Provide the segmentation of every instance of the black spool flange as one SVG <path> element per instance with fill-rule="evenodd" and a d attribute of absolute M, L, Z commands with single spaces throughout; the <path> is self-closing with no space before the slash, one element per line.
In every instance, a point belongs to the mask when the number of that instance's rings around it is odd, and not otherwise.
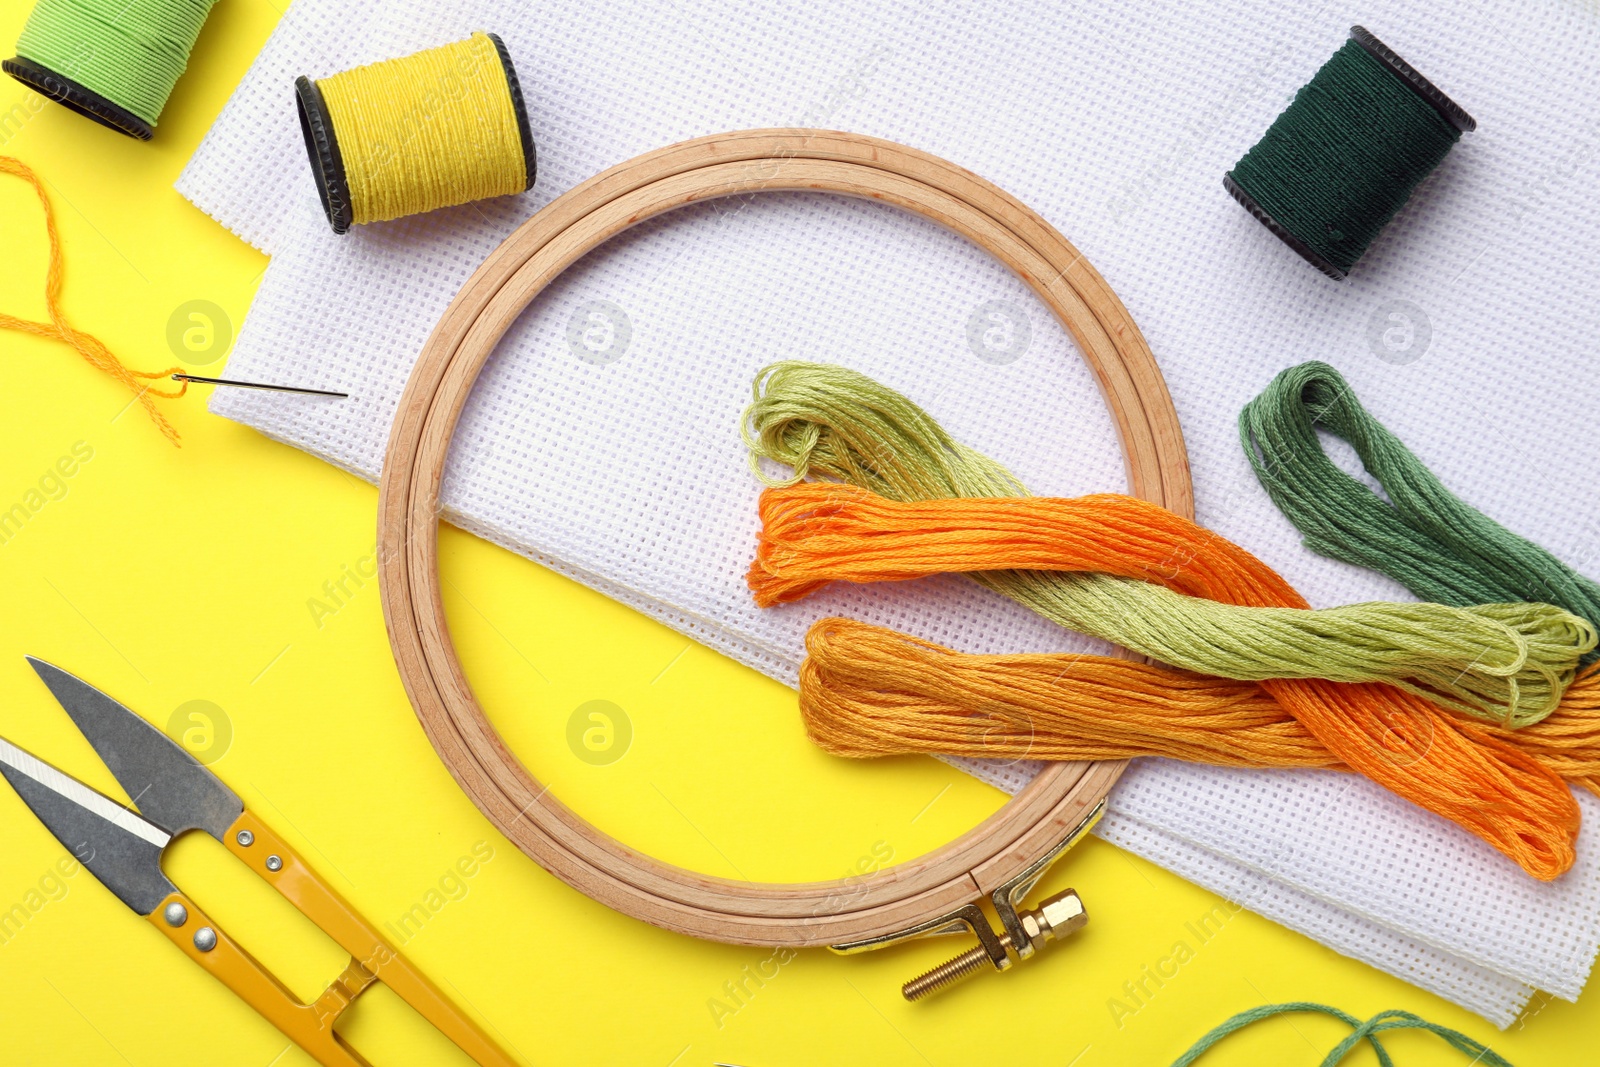
<path fill-rule="evenodd" d="M 511 102 L 517 122 L 524 157 L 527 182 L 524 191 L 534 186 L 536 173 L 536 152 L 527 111 L 517 75 L 507 50 L 501 38 L 496 33 L 486 33 L 495 47 L 505 74 Z"/>
<path fill-rule="evenodd" d="M 1350 36 L 1356 43 L 1380 62 L 1435 110 L 1448 123 L 1461 133 L 1473 132 L 1477 125 L 1475 119 L 1443 92 L 1362 26 L 1351 27 Z"/>
<path fill-rule="evenodd" d="M 334 132 L 333 124 L 320 90 L 315 83 L 305 76 L 299 76 L 295 83 L 297 111 L 319 198 L 334 233 L 345 234 L 354 220 L 346 172 Z"/>
<path fill-rule="evenodd" d="M 142 141 L 151 140 L 154 132 L 152 125 L 105 97 L 33 60 L 18 56 L 4 61 L 0 65 L 7 74 L 48 98 L 111 129 Z"/>
<path fill-rule="evenodd" d="M 1302 240 L 1282 225 L 1259 205 L 1253 197 L 1234 181 L 1230 172 L 1223 176 L 1224 188 L 1246 211 L 1289 247 L 1324 274 L 1336 280 L 1344 280 L 1349 273 L 1341 269 L 1316 252 Z"/>

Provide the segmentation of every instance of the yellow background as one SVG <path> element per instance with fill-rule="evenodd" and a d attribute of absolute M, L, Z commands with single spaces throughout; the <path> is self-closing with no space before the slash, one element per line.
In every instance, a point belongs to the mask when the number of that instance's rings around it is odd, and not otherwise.
<path fill-rule="evenodd" d="M 191 701 L 209 701 L 216 771 L 373 921 L 390 924 L 422 904 L 427 922 L 409 931 L 403 950 L 479 1014 L 525 1062 L 788 1067 L 804 1064 L 1167 1064 L 1226 1015 L 1267 1002 L 1314 999 L 1362 1016 L 1398 1006 L 1487 1040 L 1520 1066 L 1590 1061 L 1598 1008 L 1536 997 L 1526 1017 L 1502 1036 L 1479 1018 L 1287 931 L 1096 839 L 1063 860 L 1045 888 L 1078 887 L 1094 919 L 1084 933 L 1012 974 L 984 977 L 921 1006 L 903 1004 L 897 986 L 958 946 L 931 941 L 852 960 L 804 951 L 739 1002 L 725 990 L 770 957 L 769 950 L 696 942 L 609 912 L 553 879 L 505 842 L 454 786 L 417 726 L 390 660 L 375 583 L 356 579 L 374 543 L 375 489 L 315 459 L 204 412 L 204 389 L 162 407 L 183 433 L 183 449 L 171 448 L 122 389 L 58 343 L 1 333 L 0 510 L 22 501 L 79 441 L 94 452 L 0 549 L 0 733 L 116 796 L 115 785 L 21 658 L 37 654 L 84 676 L 164 727 Z M 714 874 L 768 881 L 842 877 L 889 853 L 902 862 L 956 835 L 999 805 L 1000 794 L 928 758 L 857 765 L 821 755 L 804 740 L 791 692 L 571 582 L 450 529 L 442 537 L 446 604 L 469 670 L 494 719 L 536 775 L 598 825 L 655 855 Z M 151 143 L 139 144 L 35 98 L 8 78 L 0 87 L 0 153 L 20 157 L 48 181 L 66 253 L 65 311 L 136 368 L 170 365 L 168 320 L 186 301 L 211 300 L 239 327 L 267 261 L 184 201 L 171 184 L 282 12 L 265 0 L 232 0 L 217 7 Z M 298 1065 L 311 1062 L 230 993 L 181 956 L 85 872 L 52 881 L 65 852 L 9 789 L 0 792 L 0 911 L 23 903 L 30 919 L 0 945 L 0 1063 Z M 310 996 L 343 967 L 337 950 L 211 841 L 190 836 L 168 853 L 168 873 L 301 995 Z M 42 319 L 46 242 L 38 206 L 24 182 L 0 179 L 0 307 Z M 376 994 L 360 1002 L 347 1032 L 379 1065 L 460 1061 L 397 1002 Z M 1344 1032 L 1334 1020 L 1302 1016 L 1265 1023 L 1224 1043 L 1205 1064 L 1316 1063 Z M 632 722 L 632 748 L 605 767 L 580 761 L 566 744 L 568 716 L 589 700 L 612 701 Z M 1193 953 L 1135 1012 L 1115 1017 L 1109 1002 L 1171 956 L 1181 940 Z M 1388 1043 L 1406 1066 L 1465 1062 L 1429 1036 L 1401 1033 Z M 0 41 L 15 41 L 29 4 L 3 0 Z M 470 879 L 451 881 L 449 872 L 484 842 L 494 855 Z M 1188 928 L 1209 914 L 1216 932 L 1202 943 Z M 344 579 L 344 593 L 330 601 L 322 585 Z M 217 374 L 221 358 L 189 368 Z"/>

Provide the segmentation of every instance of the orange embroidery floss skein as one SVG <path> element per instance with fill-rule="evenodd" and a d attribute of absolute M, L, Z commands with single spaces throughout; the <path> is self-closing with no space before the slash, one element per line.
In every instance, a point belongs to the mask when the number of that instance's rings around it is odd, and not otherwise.
<path fill-rule="evenodd" d="M 900 632 L 837 616 L 817 621 L 808 632 L 799 681 L 799 706 L 809 738 L 831 754 L 855 758 L 917 753 L 1009 759 L 1106 760 L 1158 756 L 1222 766 L 1349 769 L 1257 682 L 1218 678 L 1163 666 L 1108 657 L 1066 654 L 967 655 Z M 1569 689 L 1558 713 L 1516 731 L 1464 721 L 1458 725 L 1469 736 L 1482 734 L 1519 748 L 1568 781 L 1600 796 L 1600 687 L 1595 666 Z"/>

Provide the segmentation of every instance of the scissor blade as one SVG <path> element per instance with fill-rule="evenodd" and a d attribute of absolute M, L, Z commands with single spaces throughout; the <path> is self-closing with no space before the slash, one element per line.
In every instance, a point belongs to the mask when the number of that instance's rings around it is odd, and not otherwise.
<path fill-rule="evenodd" d="M 174 836 L 188 829 L 201 829 L 221 841 L 243 810 L 242 800 L 183 748 L 138 715 L 94 687 L 62 669 L 30 656 L 29 662 L 145 817 Z"/>
<path fill-rule="evenodd" d="M 29 807 L 65 847 L 124 903 L 141 915 L 150 915 L 175 888 L 160 870 L 160 855 L 171 836 L 152 823 L 0 737 L 0 770 Z"/>

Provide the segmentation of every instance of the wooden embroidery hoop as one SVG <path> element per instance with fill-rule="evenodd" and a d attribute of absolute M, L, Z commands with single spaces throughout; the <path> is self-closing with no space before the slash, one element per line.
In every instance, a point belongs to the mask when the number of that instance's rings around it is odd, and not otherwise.
<path fill-rule="evenodd" d="M 1126 762 L 1051 764 L 1005 806 L 974 829 L 932 853 L 860 879 L 784 885 L 742 882 L 703 875 L 644 856 L 593 827 L 549 794 L 504 745 L 469 687 L 450 637 L 441 599 L 437 547 L 439 496 L 450 441 L 474 381 L 504 333 L 528 304 L 568 266 L 622 230 L 674 208 L 718 197 L 766 191 L 827 191 L 876 200 L 918 213 L 977 243 L 1021 276 L 1069 330 L 1102 387 L 1124 449 L 1131 493 L 1193 518 L 1192 486 L 1177 414 L 1149 348 L 1121 302 L 1087 261 L 1048 223 L 1001 189 L 943 159 L 892 142 L 846 132 L 770 128 L 714 135 L 662 148 L 617 165 L 565 193 L 520 227 L 473 274 L 446 310 L 421 352 L 399 405 L 386 451 L 379 503 L 379 556 L 384 613 L 398 670 L 430 741 L 461 787 L 502 833 L 545 869 L 593 899 L 646 922 L 704 939 L 764 946 L 868 947 L 967 924 L 993 954 L 995 939 L 975 902 L 984 897 L 1016 903 L 1055 857 L 1085 832 Z"/>

